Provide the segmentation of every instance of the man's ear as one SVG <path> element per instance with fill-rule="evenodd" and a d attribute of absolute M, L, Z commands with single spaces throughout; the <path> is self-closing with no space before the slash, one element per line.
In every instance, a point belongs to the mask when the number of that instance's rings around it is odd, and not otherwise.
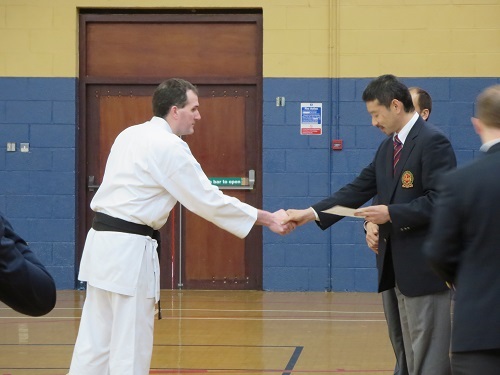
<path fill-rule="evenodd" d="M 179 117 L 178 116 L 178 107 L 176 106 L 172 106 L 170 110 L 170 114 L 175 118 Z"/>
<path fill-rule="evenodd" d="M 402 109 L 404 109 L 403 103 L 396 99 L 393 99 L 390 106 L 396 113 L 400 113 Z"/>
<path fill-rule="evenodd" d="M 428 119 L 430 114 L 428 109 L 423 109 L 420 114 L 421 118 L 422 117 L 426 122 L 427 120 Z"/>
<path fill-rule="evenodd" d="M 475 132 L 479 135 L 481 135 L 483 132 L 484 125 L 483 124 L 478 118 L 472 117 L 471 116 L 471 121 L 473 125 Z"/>

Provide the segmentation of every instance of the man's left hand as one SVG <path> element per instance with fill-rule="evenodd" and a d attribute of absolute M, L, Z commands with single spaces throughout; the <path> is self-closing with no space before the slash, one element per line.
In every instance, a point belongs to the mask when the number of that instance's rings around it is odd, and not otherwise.
<path fill-rule="evenodd" d="M 354 214 L 357 216 L 365 218 L 365 220 L 379 225 L 384 224 L 389 221 L 391 221 L 390 215 L 389 213 L 388 206 L 384 205 L 377 205 L 375 206 L 371 206 L 357 209 Z"/>

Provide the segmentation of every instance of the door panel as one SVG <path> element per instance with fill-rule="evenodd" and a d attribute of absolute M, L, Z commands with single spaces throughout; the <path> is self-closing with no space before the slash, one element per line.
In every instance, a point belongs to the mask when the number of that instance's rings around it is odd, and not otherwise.
<path fill-rule="evenodd" d="M 254 53 L 257 42 L 256 23 L 237 24 L 227 23 L 210 24 L 204 23 L 116 23 L 110 24 L 96 23 L 89 25 L 87 50 L 88 62 L 88 71 L 89 75 L 116 77 L 157 76 L 159 72 L 167 72 L 173 76 L 237 77 L 246 76 L 254 77 L 257 73 L 257 57 Z M 131 55 L 128 51 L 133 50 L 137 45 L 141 46 L 140 53 Z M 225 57 L 232 64 L 221 64 L 221 52 Z M 110 57 L 128 55 L 129 59 L 110 59 Z M 155 54 L 154 58 L 145 60 L 143 54 Z M 178 53 L 179 46 L 183 48 L 182 54 Z M 163 53 L 157 53 L 160 45 Z"/>
<path fill-rule="evenodd" d="M 101 96 L 99 102 L 100 123 L 103 125 L 99 127 L 100 133 L 100 176 L 102 180 L 104 170 L 102 168 L 106 163 L 112 144 L 119 133 L 124 129 L 135 124 L 143 122 L 151 117 L 151 96 L 131 96 Z"/>
<path fill-rule="evenodd" d="M 231 86 L 213 87 L 201 86 L 200 91 L 200 112 L 202 118 L 196 126 L 194 134 L 184 137 L 208 177 L 246 177 L 250 169 L 258 169 L 259 158 L 254 150 L 260 148 L 255 139 L 256 115 L 254 110 L 255 96 L 255 89 L 249 86 Z M 255 228 L 244 241 L 187 211 L 183 210 L 184 223 L 183 227 L 185 251 L 184 282 L 188 288 L 227 288 L 255 288 L 259 285 L 261 274 L 256 268 L 260 269 L 261 263 L 258 256 L 253 253 L 261 241 L 261 228 Z M 259 180 L 253 190 L 224 190 L 224 193 L 255 206 L 260 206 L 261 187 Z"/>

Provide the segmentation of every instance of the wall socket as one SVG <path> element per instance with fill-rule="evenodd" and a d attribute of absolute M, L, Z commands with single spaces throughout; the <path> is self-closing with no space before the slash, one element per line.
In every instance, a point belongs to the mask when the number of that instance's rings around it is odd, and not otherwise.
<path fill-rule="evenodd" d="M 6 149 L 6 151 L 11 152 L 15 152 L 16 150 L 16 143 L 14 142 L 7 142 Z"/>

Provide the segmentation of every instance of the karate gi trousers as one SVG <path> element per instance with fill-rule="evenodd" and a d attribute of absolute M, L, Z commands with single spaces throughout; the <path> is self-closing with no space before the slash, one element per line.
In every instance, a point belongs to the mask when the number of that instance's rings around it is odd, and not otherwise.
<path fill-rule="evenodd" d="M 69 375 L 149 375 L 153 344 L 153 336 L 155 309 L 155 296 L 158 292 L 150 289 L 156 289 L 159 285 L 159 279 L 158 260 L 155 247 L 149 248 L 144 251 L 136 292 L 134 296 L 125 295 L 108 291 L 88 285 L 87 294 L 82 313 L 79 331 L 73 354 Z"/>

